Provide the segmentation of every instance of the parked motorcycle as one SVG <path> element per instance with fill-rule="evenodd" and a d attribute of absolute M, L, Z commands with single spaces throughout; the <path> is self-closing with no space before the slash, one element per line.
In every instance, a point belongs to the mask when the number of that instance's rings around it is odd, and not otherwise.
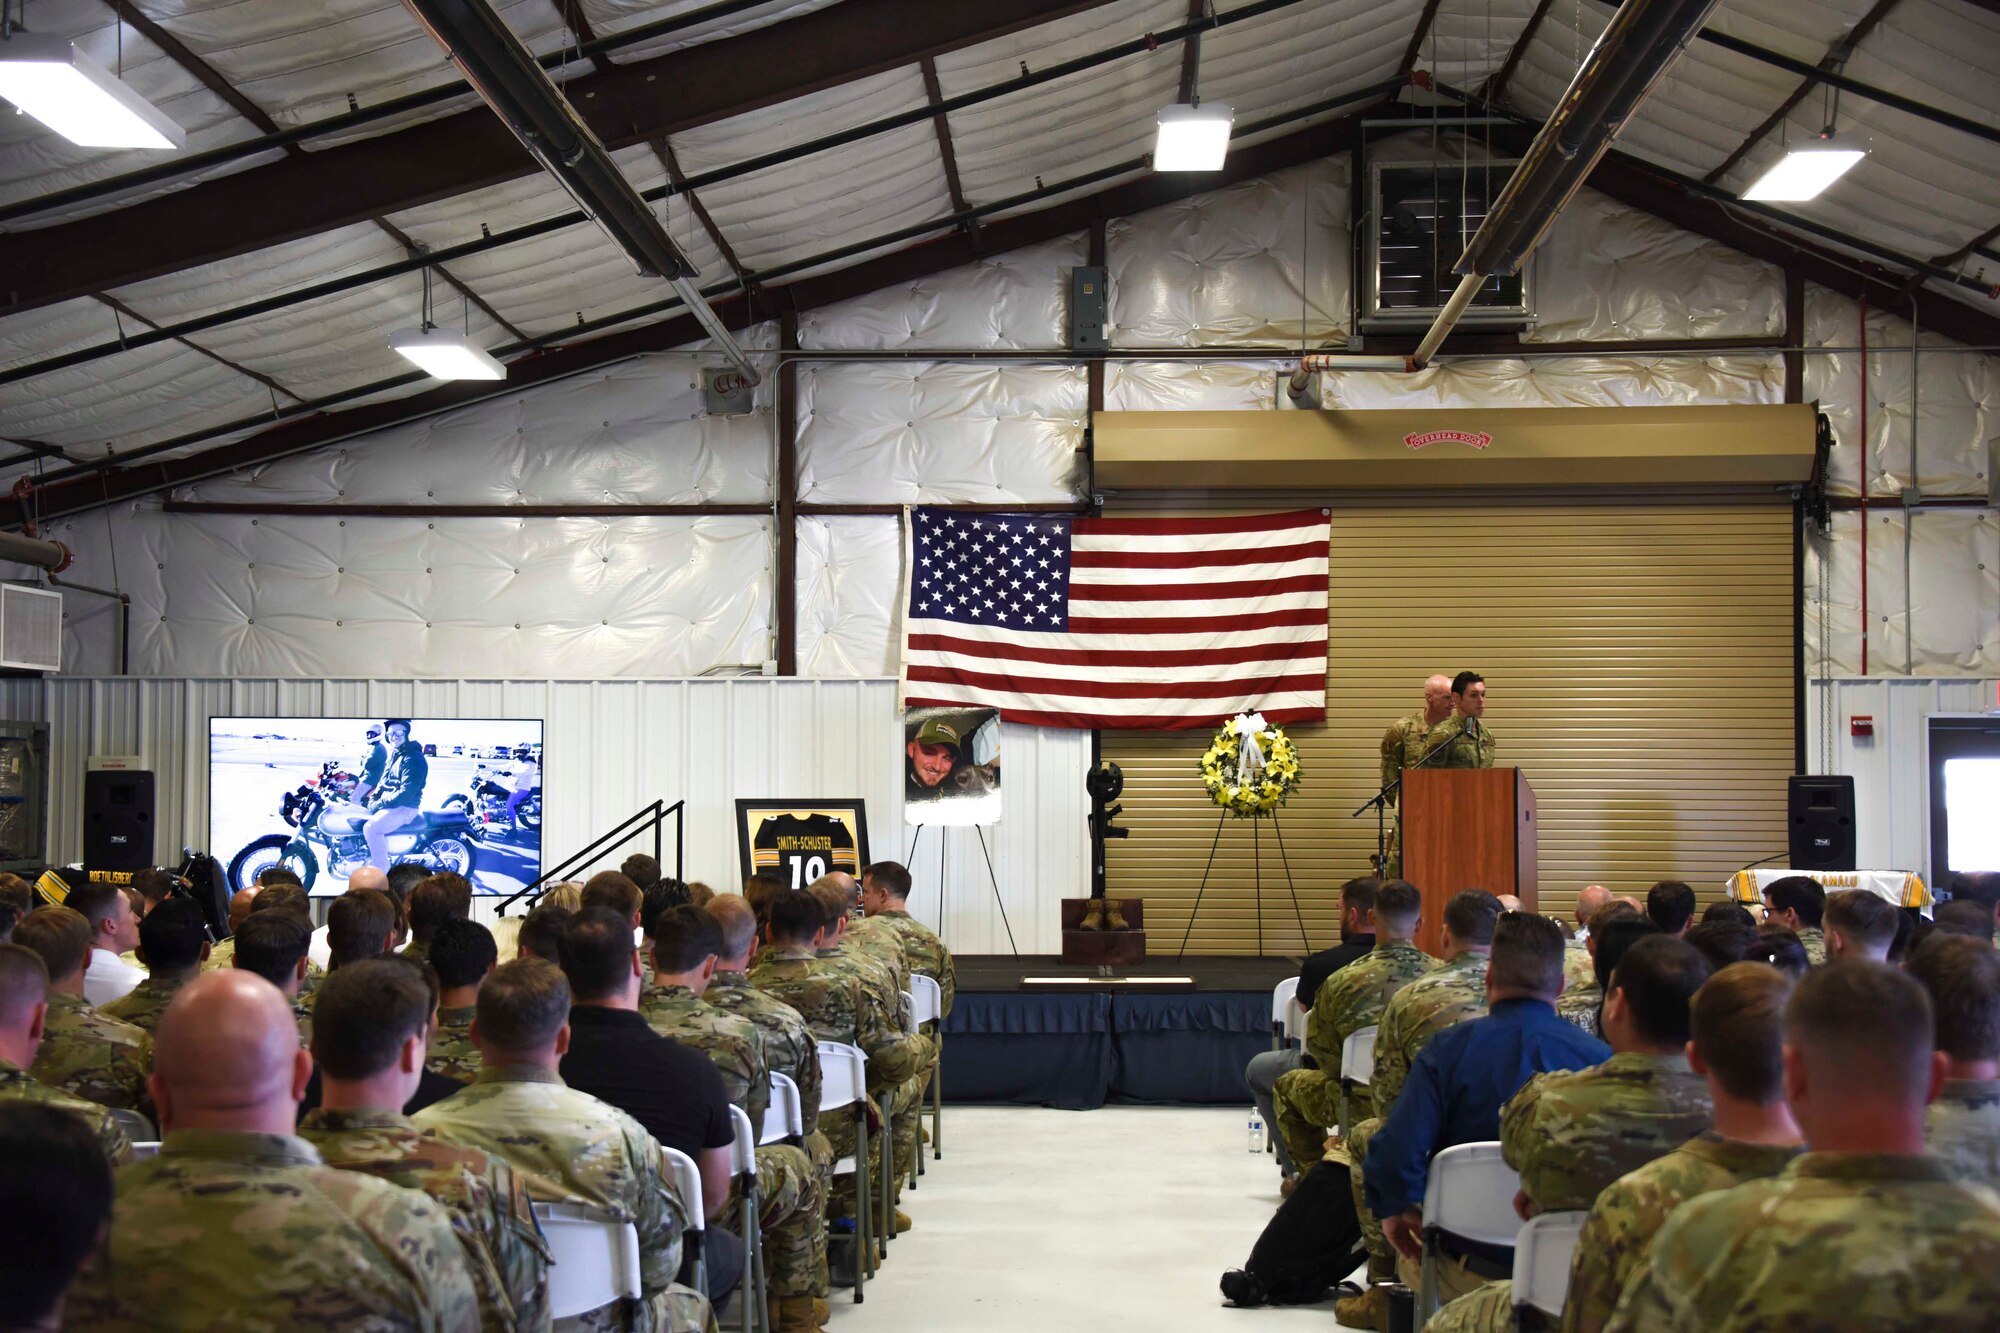
<path fill-rule="evenodd" d="M 282 798 L 279 815 L 296 832 L 261 836 L 243 847 L 229 863 L 228 878 L 232 892 L 253 885 L 264 868 L 281 864 L 293 870 L 310 893 L 321 870 L 340 883 L 369 859 L 361 827 L 369 814 L 351 800 L 357 778 L 330 762 L 323 764 L 319 773 Z M 414 861 L 472 879 L 477 858 L 472 825 L 463 809 L 422 810 L 421 819 L 387 836 L 390 862 Z"/>
<path fill-rule="evenodd" d="M 541 826 L 541 787 L 537 785 L 516 809 L 512 820 L 508 815 L 508 805 L 514 790 L 508 780 L 514 776 L 513 770 L 497 770 L 484 763 L 477 763 L 464 791 L 445 798 L 441 808 L 461 812 L 467 816 L 471 835 L 476 839 L 493 832 L 517 829 L 538 832 Z"/>

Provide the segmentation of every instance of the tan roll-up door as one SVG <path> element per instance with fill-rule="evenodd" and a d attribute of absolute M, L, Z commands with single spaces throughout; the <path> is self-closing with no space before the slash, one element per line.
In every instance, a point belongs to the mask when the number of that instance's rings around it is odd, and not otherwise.
<path fill-rule="evenodd" d="M 1296 953 L 1302 942 L 1283 868 L 1287 860 L 1312 948 L 1334 942 L 1340 882 L 1366 870 L 1376 842 L 1374 818 L 1348 818 L 1378 787 L 1379 739 L 1391 721 L 1421 707 L 1421 681 L 1433 671 L 1477 670 L 1488 678 L 1487 724 L 1499 740 L 1499 763 L 1524 768 L 1539 798 L 1541 910 L 1568 912 L 1586 882 L 1641 896 L 1659 878 L 1687 879 L 1707 904 L 1730 871 L 1785 847 L 1785 784 L 1794 755 L 1792 514 L 1789 506 L 1767 502 L 1591 499 L 1428 503 L 1359 500 L 1332 505 L 1328 722 L 1293 728 L 1306 776 L 1275 830 L 1267 820 L 1218 823 L 1195 768 L 1209 733 L 1105 733 L 1102 752 L 1124 768 L 1126 840 L 1108 846 L 1111 893 L 1145 898 L 1150 953 L 1170 956 L 1180 945 L 1212 845 L 1216 859 L 1186 946 L 1190 954 Z M 1261 939 L 1253 860 L 1261 860 Z"/>

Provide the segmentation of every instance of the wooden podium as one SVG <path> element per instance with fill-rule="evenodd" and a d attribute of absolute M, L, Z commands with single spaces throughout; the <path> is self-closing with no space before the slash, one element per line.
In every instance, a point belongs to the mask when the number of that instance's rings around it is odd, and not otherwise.
<path fill-rule="evenodd" d="M 1418 887 L 1423 897 L 1423 914 L 1415 943 L 1426 952 L 1439 953 L 1444 907 L 1454 894 L 1469 887 L 1518 896 L 1529 911 L 1537 906 L 1537 804 L 1531 787 L 1518 769 L 1411 769 L 1403 772 L 1401 853 L 1403 876 Z"/>

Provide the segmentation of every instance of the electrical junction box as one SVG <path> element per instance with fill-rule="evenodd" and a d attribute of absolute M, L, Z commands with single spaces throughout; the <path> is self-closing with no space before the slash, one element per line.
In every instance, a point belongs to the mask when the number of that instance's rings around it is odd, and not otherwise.
<path fill-rule="evenodd" d="M 1069 345 L 1071 350 L 1105 350 L 1108 346 L 1107 329 L 1108 317 L 1107 269 L 1100 266 L 1079 266 L 1070 270 L 1069 299 L 1070 330 Z"/>
<path fill-rule="evenodd" d="M 754 409 L 753 388 L 741 371 L 733 367 L 703 368 L 701 379 L 706 414 L 713 416 L 738 416 L 750 414 Z"/>

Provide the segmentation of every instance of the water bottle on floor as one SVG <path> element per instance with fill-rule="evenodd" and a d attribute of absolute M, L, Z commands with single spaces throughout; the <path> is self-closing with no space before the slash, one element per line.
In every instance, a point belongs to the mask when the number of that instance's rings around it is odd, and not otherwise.
<path fill-rule="evenodd" d="M 1249 1152 L 1254 1154 L 1263 1152 L 1265 1148 L 1265 1131 L 1259 1110 L 1253 1106 L 1250 1111 L 1248 1125 Z"/>

